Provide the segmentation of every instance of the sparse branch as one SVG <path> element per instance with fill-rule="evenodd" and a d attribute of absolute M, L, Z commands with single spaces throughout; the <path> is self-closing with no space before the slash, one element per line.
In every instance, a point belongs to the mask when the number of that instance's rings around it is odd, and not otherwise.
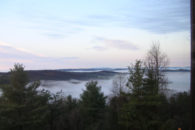
<path fill-rule="evenodd" d="M 153 86 L 152 93 L 154 94 L 159 92 L 162 87 L 166 85 L 167 81 L 166 77 L 165 77 L 163 69 L 164 71 L 168 65 L 169 61 L 167 55 L 165 53 L 161 52 L 160 47 L 160 43 L 158 42 L 154 42 L 152 45 L 151 49 L 149 50 L 145 60 L 146 76 L 149 77 L 145 80 L 148 82 L 150 82 L 150 86 Z"/>

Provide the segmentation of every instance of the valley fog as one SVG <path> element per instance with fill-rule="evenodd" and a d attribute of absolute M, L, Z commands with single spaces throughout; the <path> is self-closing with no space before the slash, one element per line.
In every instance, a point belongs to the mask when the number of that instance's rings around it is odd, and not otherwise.
<path fill-rule="evenodd" d="M 92 81 L 90 80 L 85 80 L 87 81 L 80 80 L 76 80 L 60 81 L 42 80 L 41 83 L 41 87 L 40 85 L 39 89 L 44 89 L 48 90 L 52 93 L 56 93 L 57 92 L 62 91 L 65 96 L 71 95 L 71 96 L 75 98 L 79 98 L 81 93 L 85 90 L 85 85 L 88 81 Z M 187 91 L 187 93 L 190 89 L 190 72 L 166 72 L 166 77 L 168 78 L 169 82 L 169 83 L 167 86 L 168 91 L 172 92 L 171 93 Z M 101 91 L 107 96 L 111 96 L 113 93 L 113 87 L 115 83 L 113 82 L 119 82 L 119 81 L 121 77 L 122 84 L 124 87 L 126 83 L 128 78 L 128 74 L 117 74 L 117 75 L 109 77 L 106 79 L 95 79 L 97 80 L 94 80 L 98 82 L 98 86 L 101 86 Z M 124 91 L 129 91 L 125 88 L 126 90 Z"/>

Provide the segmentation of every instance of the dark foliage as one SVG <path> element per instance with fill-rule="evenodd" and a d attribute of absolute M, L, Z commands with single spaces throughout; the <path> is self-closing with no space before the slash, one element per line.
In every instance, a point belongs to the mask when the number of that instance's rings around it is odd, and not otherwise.
<path fill-rule="evenodd" d="M 90 82 L 86 84 L 86 89 L 81 96 L 80 102 L 81 112 L 82 118 L 83 116 L 82 123 L 82 128 L 88 130 L 96 130 L 103 129 L 104 120 L 105 106 L 105 100 L 106 98 L 103 93 L 100 92 L 101 88 L 97 86 L 97 82 L 93 81 Z"/>

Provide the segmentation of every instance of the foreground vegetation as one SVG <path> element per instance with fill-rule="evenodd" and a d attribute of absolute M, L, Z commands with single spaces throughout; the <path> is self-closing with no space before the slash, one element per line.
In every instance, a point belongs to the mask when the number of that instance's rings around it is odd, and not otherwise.
<path fill-rule="evenodd" d="M 137 59 L 136 63 L 129 68 L 129 78 L 125 86 L 116 83 L 116 88 L 114 94 L 111 98 L 106 97 L 101 91 L 101 88 L 96 81 L 91 81 L 86 84 L 86 88 L 80 96 L 80 99 L 75 99 L 70 96 L 64 97 L 61 92 L 53 94 L 45 90 L 37 90 L 40 84 L 38 81 L 29 84 L 27 75 L 24 71 L 24 67 L 20 64 L 16 64 L 10 72 L 11 74 L 9 84 L 2 84 L 1 86 L 2 94 L 0 98 L 0 129 L 3 130 L 175 130 L 179 128 L 183 130 L 190 130 L 190 95 L 185 92 L 175 94 L 168 98 L 166 97 L 165 88 L 167 80 L 163 73 L 162 69 L 166 66 L 167 62 L 166 56 L 160 52 L 158 45 L 153 45 L 147 56 L 145 63 Z M 124 91 L 121 87 L 127 87 L 130 91 Z"/>

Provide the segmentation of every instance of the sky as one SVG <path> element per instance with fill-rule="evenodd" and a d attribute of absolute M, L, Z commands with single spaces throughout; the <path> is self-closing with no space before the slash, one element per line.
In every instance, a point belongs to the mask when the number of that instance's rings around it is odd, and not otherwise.
<path fill-rule="evenodd" d="M 0 71 L 8 71 L 16 63 L 20 63 L 24 64 L 25 68 L 29 70 L 38 69 L 51 69 L 74 68 L 118 67 L 127 67 L 137 59 L 144 59 L 153 42 L 160 42 L 162 52 L 166 53 L 170 62 L 169 66 L 190 66 L 190 0 L 54 0 L 0 0 Z"/>

